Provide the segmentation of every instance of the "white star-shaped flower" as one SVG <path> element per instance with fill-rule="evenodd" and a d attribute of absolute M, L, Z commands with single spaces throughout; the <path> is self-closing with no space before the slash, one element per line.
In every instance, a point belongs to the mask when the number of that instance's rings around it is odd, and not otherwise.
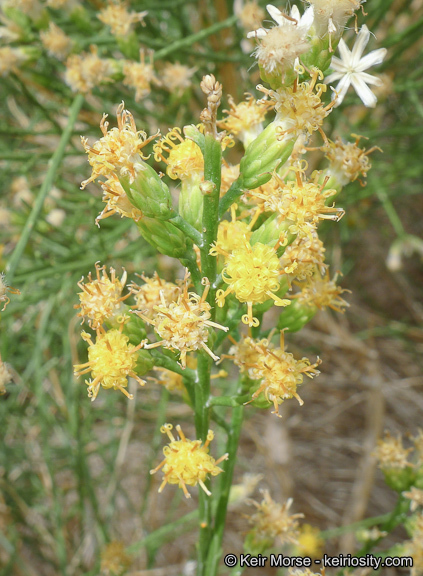
<path fill-rule="evenodd" d="M 343 100 L 350 85 L 351 84 L 366 107 L 376 107 L 377 98 L 371 90 L 368 85 L 382 86 L 382 80 L 365 72 L 370 67 L 381 63 L 386 56 L 387 50 L 384 48 L 377 49 L 362 57 L 365 48 L 368 43 L 370 36 L 370 31 L 364 24 L 357 37 L 351 52 L 342 38 L 339 43 L 339 50 L 341 58 L 332 57 L 331 68 L 335 71 L 325 79 L 325 83 L 329 84 L 335 81 L 340 80 L 331 99 L 337 98 L 335 106 L 339 106 Z"/>

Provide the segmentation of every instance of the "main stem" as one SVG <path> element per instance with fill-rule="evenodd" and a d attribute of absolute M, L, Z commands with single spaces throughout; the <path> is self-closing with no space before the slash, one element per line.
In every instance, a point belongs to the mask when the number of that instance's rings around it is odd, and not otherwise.
<path fill-rule="evenodd" d="M 204 196 L 203 205 L 203 222 L 202 241 L 200 246 L 201 260 L 201 272 L 203 277 L 207 277 L 210 284 L 207 300 L 211 307 L 211 319 L 215 320 L 215 296 L 216 290 L 214 286 L 217 273 L 216 258 L 209 255 L 210 245 L 216 241 L 218 226 L 218 213 L 221 178 L 221 145 L 212 135 L 208 134 L 205 137 L 204 162 L 204 178 L 213 184 L 212 191 Z M 208 404 L 210 393 L 210 379 L 212 362 L 210 356 L 204 352 L 198 354 L 197 376 L 195 398 L 195 421 L 197 437 L 205 443 L 210 421 L 210 408 Z M 198 553 L 198 566 L 197 570 L 198 576 L 203 576 L 207 568 L 206 563 L 211 536 L 211 499 L 204 491 L 199 490 L 199 530 Z"/>

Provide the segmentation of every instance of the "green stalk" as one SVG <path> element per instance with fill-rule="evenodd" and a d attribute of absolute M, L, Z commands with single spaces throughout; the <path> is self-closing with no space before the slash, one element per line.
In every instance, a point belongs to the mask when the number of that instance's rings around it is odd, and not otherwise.
<path fill-rule="evenodd" d="M 56 174 L 62 160 L 67 145 L 72 135 L 75 123 L 84 100 L 83 94 L 78 94 L 75 98 L 70 108 L 68 122 L 63 132 L 56 150 L 49 161 L 49 167 L 46 175 L 30 214 L 26 222 L 19 240 L 6 267 L 6 271 L 8 282 L 11 283 L 17 267 L 42 209 L 46 196 L 50 191 L 54 183 Z"/>
<path fill-rule="evenodd" d="M 210 246 L 217 239 L 218 219 L 218 212 L 221 178 L 221 145 L 211 134 L 207 134 L 205 138 L 204 159 L 205 164 L 204 175 L 205 180 L 213 184 L 212 191 L 204 196 L 203 205 L 203 228 L 202 241 L 200 246 L 202 275 L 208 278 L 211 286 L 206 300 L 211 306 L 211 318 L 215 320 L 215 296 L 216 290 L 214 286 L 217 273 L 217 265 L 216 258 L 209 255 Z M 210 408 L 208 404 L 210 393 L 210 380 L 212 361 L 208 354 L 202 352 L 198 356 L 197 378 L 195 396 L 195 421 L 197 438 L 205 442 L 210 422 Z M 198 560 L 198 575 L 202 576 L 207 568 L 206 562 L 211 535 L 211 499 L 200 489 L 199 494 L 199 535 L 197 556 Z"/>
<path fill-rule="evenodd" d="M 229 496 L 235 465 L 244 412 L 244 406 L 239 406 L 233 409 L 229 435 L 228 436 L 227 445 L 228 460 L 222 466 L 224 471 L 221 476 L 221 489 L 217 506 L 212 540 L 210 544 L 204 576 L 215 576 L 218 570 L 218 566 L 222 550 L 222 543 L 226 519 Z"/>

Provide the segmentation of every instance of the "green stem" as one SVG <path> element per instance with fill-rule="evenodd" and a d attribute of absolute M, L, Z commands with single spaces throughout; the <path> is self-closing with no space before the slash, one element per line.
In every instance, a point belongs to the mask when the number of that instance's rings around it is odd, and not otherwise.
<path fill-rule="evenodd" d="M 250 395 L 244 395 L 242 396 L 233 397 L 227 396 L 218 396 L 209 398 L 207 405 L 210 407 L 216 406 L 237 407 L 252 399 Z"/>
<path fill-rule="evenodd" d="M 229 457 L 223 466 L 224 471 L 221 476 L 221 489 L 216 512 L 214 528 L 212 540 L 209 549 L 206 566 L 205 576 L 215 576 L 218 569 L 218 565 L 221 555 L 221 549 L 230 491 L 236 460 L 236 455 L 238 447 L 243 418 L 244 410 L 244 406 L 239 406 L 233 409 L 231 423 L 231 429 L 228 435 L 227 450 Z"/>
<path fill-rule="evenodd" d="M 202 235 L 181 216 L 178 214 L 168 221 L 173 224 L 180 230 L 186 234 L 197 246 L 200 246 L 202 242 Z"/>
<path fill-rule="evenodd" d="M 202 275 L 208 278 L 210 285 L 207 300 L 211 307 L 211 320 L 215 319 L 216 310 L 215 305 L 215 297 L 216 289 L 214 285 L 217 273 L 217 265 L 216 258 L 209 255 L 210 245 L 216 241 L 218 225 L 218 211 L 221 177 L 221 145 L 211 134 L 207 134 L 205 138 L 204 155 L 204 178 L 213 184 L 211 192 L 204 195 L 203 205 L 202 240 L 200 247 Z M 212 360 L 208 354 L 201 352 L 198 356 L 197 379 L 195 390 L 195 421 L 197 437 L 204 442 L 207 436 L 210 420 L 210 409 L 207 403 L 210 395 L 210 380 Z M 199 535 L 197 555 L 198 562 L 197 567 L 198 576 L 202 576 L 207 568 L 206 562 L 211 535 L 211 498 L 201 489 L 199 495 Z"/>
<path fill-rule="evenodd" d="M 174 54 L 185 47 L 190 46 L 196 42 L 201 42 L 207 37 L 216 33 L 225 28 L 232 26 L 237 21 L 237 17 L 234 15 L 221 22 L 219 22 L 211 26 L 196 33 L 176 41 L 170 45 L 162 49 L 155 52 L 154 59 L 156 61 L 164 58 L 170 54 Z"/>
<path fill-rule="evenodd" d="M 243 192 L 242 181 L 241 175 L 236 181 L 232 183 L 231 187 L 229 189 L 220 201 L 219 206 L 219 217 L 221 218 L 234 202 L 236 202 Z"/>
<path fill-rule="evenodd" d="M 57 148 L 49 162 L 49 167 L 47 173 L 34 204 L 31 212 L 26 222 L 19 240 L 6 267 L 8 282 L 11 282 L 22 255 L 42 209 L 46 196 L 50 191 L 54 183 L 56 174 L 62 160 L 67 145 L 71 137 L 75 123 L 84 100 L 84 95 L 78 94 L 75 98 L 70 108 L 68 122 L 62 134 Z"/>

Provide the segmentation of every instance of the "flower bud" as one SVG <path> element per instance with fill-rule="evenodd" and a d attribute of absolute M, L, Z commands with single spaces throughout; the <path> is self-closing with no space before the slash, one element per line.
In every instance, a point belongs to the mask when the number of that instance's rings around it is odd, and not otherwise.
<path fill-rule="evenodd" d="M 243 187 L 249 190 L 257 188 L 268 182 L 271 178 L 273 172 L 279 165 L 285 163 L 292 152 L 295 140 L 291 137 L 282 138 L 277 133 L 278 126 L 275 122 L 271 122 L 248 147 L 240 165 L 240 171 Z"/>
<path fill-rule="evenodd" d="M 278 330 L 286 330 L 290 332 L 297 332 L 300 330 L 314 317 L 318 310 L 317 306 L 309 306 L 302 303 L 297 300 L 293 300 L 290 306 L 288 307 L 280 314 L 277 326 Z"/>
<path fill-rule="evenodd" d="M 291 220 L 287 220 L 280 222 L 277 214 L 275 213 L 265 220 L 261 226 L 252 233 L 250 243 L 253 245 L 258 242 L 270 246 L 274 246 L 281 241 L 281 245 L 278 249 L 277 253 L 279 257 L 282 255 L 287 245 L 291 244 L 297 235 L 288 232 L 293 223 Z"/>
<path fill-rule="evenodd" d="M 161 253 L 171 257 L 178 258 L 186 257 L 189 247 L 189 241 L 183 233 L 171 223 L 164 220 L 158 220 L 150 218 L 142 218 L 137 224 L 138 229 L 147 242 L 148 242 Z"/>
<path fill-rule="evenodd" d="M 203 194 L 201 188 L 201 177 L 197 178 L 187 179 L 181 180 L 181 185 L 179 199 L 179 213 L 189 224 L 199 231 L 202 229 L 203 205 Z"/>
<path fill-rule="evenodd" d="M 120 178 L 120 181 L 129 199 L 134 206 L 143 212 L 144 216 L 151 218 L 162 220 L 167 220 L 176 215 L 172 205 L 172 200 L 168 186 L 162 181 L 154 169 L 146 163 L 143 163 L 143 169 L 138 171 L 134 181 L 130 184 L 128 178 Z"/>

